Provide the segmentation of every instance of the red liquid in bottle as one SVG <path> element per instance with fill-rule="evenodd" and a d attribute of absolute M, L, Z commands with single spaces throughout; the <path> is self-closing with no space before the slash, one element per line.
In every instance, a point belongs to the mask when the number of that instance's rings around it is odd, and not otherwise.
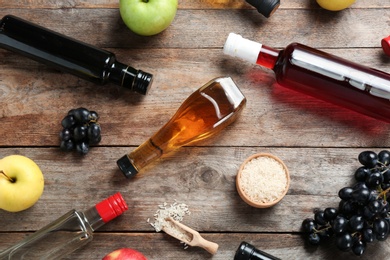
<path fill-rule="evenodd" d="M 353 110 L 390 123 L 390 102 L 388 98 L 375 96 L 371 91 L 376 91 L 380 94 L 379 86 L 375 86 L 375 81 L 379 81 L 388 82 L 390 88 L 390 75 L 386 73 L 359 65 L 338 57 L 298 44 L 291 44 L 285 50 L 281 52 L 277 62 L 273 69 L 275 73 L 278 84 L 304 93 L 315 97 Z M 304 61 L 300 61 L 293 59 L 296 53 L 300 54 L 304 54 Z M 322 64 L 321 68 L 313 68 L 313 64 Z M 299 65 L 293 63 L 295 62 L 299 63 Z M 337 64 L 338 67 L 333 67 Z"/>
<path fill-rule="evenodd" d="M 304 45 L 296 43 L 290 44 L 283 50 L 279 51 L 269 47 L 244 39 L 240 35 L 230 34 L 224 48 L 225 53 L 245 59 L 264 67 L 272 69 L 275 73 L 277 83 L 282 86 L 292 89 L 375 118 L 390 123 L 390 74 L 355 63 L 349 61 Z"/>

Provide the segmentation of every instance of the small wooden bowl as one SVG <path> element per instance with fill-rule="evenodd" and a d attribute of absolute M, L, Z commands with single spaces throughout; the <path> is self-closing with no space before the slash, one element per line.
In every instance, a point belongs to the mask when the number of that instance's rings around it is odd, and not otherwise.
<path fill-rule="evenodd" d="M 289 188 L 290 184 L 290 179 L 289 172 L 285 164 L 277 157 L 271 154 L 265 153 L 259 153 L 251 156 L 244 161 L 240 167 L 238 173 L 236 177 L 236 187 L 238 192 L 240 196 L 245 202 L 251 206 L 258 208 L 268 208 L 273 206 L 282 200 L 282 199 L 286 194 Z M 262 202 L 256 201 L 252 199 L 248 195 L 243 189 L 241 181 L 243 171 L 248 162 L 259 157 L 267 157 L 274 160 L 279 163 L 282 167 L 285 173 L 286 179 L 286 185 L 283 191 L 280 196 L 276 199 L 268 202 Z M 257 187 L 260 188 L 262 187 Z"/>

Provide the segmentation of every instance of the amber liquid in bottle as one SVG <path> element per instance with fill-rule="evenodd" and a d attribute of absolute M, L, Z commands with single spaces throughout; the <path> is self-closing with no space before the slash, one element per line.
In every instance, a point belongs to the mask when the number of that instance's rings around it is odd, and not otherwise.
<path fill-rule="evenodd" d="M 218 78 L 209 82 L 192 94 L 184 101 L 175 114 L 166 124 L 147 141 L 140 146 L 135 150 L 118 161 L 118 165 L 125 174 L 127 176 L 120 162 L 122 159 L 129 160 L 134 168 L 130 177 L 152 161 L 184 145 L 201 140 L 218 133 L 236 119 L 245 105 L 246 99 L 231 79 L 232 78 Z"/>

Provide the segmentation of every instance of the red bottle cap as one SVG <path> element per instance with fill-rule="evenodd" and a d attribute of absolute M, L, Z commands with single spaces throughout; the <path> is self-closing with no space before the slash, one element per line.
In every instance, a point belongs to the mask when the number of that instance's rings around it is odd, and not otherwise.
<path fill-rule="evenodd" d="M 390 56 L 390 36 L 387 37 L 382 39 L 381 43 L 383 51 L 384 51 L 386 55 Z"/>
<path fill-rule="evenodd" d="M 129 208 L 128 207 L 125 201 L 120 193 L 119 192 L 115 194 L 97 204 L 96 204 L 95 208 L 96 208 L 103 221 L 106 223 L 119 216 L 125 211 Z"/>

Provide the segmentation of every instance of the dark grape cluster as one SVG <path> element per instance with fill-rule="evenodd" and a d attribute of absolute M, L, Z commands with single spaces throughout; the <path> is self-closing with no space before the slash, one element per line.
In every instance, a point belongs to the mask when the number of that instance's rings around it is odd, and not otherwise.
<path fill-rule="evenodd" d="M 80 107 L 80 108 L 70 110 L 66 116 L 63 119 L 61 123 L 63 128 L 60 134 L 60 139 L 61 141 L 60 148 L 65 151 L 70 151 L 75 149 L 81 154 L 87 154 L 89 150 L 90 145 L 96 144 L 101 141 L 101 127 L 98 123 L 99 115 L 94 111 L 89 111 L 88 109 Z"/>
<path fill-rule="evenodd" d="M 390 161 L 390 151 L 384 150 L 377 154 L 371 151 L 364 151 L 359 154 L 358 159 L 362 166 L 356 170 L 354 176 L 356 183 L 350 187 L 345 187 L 340 190 L 338 194 L 341 200 L 338 207 L 330 207 L 323 210 L 319 209 L 314 212 L 314 217 L 305 219 L 302 223 L 302 229 L 309 244 L 314 245 L 318 245 L 323 241 L 327 240 L 333 237 L 338 249 L 345 251 L 351 250 L 354 254 L 359 256 L 364 253 L 368 244 L 374 241 L 385 241 L 389 235 L 390 225 Z"/>

